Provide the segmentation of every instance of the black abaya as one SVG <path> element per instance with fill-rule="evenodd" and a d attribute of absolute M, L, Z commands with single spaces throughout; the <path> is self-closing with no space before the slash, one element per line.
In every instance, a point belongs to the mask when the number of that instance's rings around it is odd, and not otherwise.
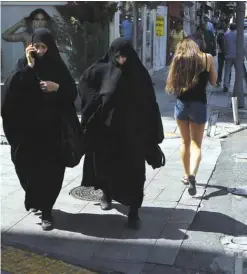
<path fill-rule="evenodd" d="M 64 159 L 62 158 L 61 139 L 61 129 L 62 125 L 61 120 L 62 114 L 68 111 L 76 113 L 74 102 L 76 98 L 77 92 L 75 83 L 59 54 L 58 50 L 50 32 L 46 29 L 39 29 L 32 35 L 32 44 L 42 42 L 49 48 L 42 58 L 36 59 L 34 68 L 27 66 L 27 61 L 25 56 L 18 61 L 15 69 L 8 79 L 5 84 L 6 93 L 6 97 L 2 107 L 2 114 L 4 131 L 11 146 L 11 156 L 18 176 L 22 186 L 26 193 L 25 204 L 26 209 L 35 208 L 45 211 L 51 210 L 60 192 L 63 180 L 65 169 Z M 52 81 L 59 84 L 59 89 L 55 92 L 43 92 L 40 88 L 40 80 L 45 81 Z"/>
<path fill-rule="evenodd" d="M 148 72 L 142 64 L 132 46 L 122 38 L 118 38 L 113 43 L 108 53 L 101 59 L 84 72 L 79 83 L 79 88 L 82 100 L 82 126 L 86 133 L 86 137 L 88 140 L 87 150 L 84 163 L 82 185 L 87 186 L 93 186 L 97 189 L 101 189 L 108 194 L 113 199 L 123 204 L 135 207 L 140 207 L 143 199 L 143 191 L 145 180 L 145 154 L 147 147 L 161 143 L 164 137 L 161 119 L 156 101 L 155 94 L 150 76 Z M 120 55 L 127 56 L 127 61 L 121 68 L 117 63 L 115 58 Z"/>

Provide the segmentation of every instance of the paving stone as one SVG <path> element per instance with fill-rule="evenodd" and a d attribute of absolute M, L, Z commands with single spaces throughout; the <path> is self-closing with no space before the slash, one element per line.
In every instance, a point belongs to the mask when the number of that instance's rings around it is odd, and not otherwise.
<path fill-rule="evenodd" d="M 142 274 L 194 274 L 196 273 L 189 272 L 184 270 L 180 268 L 177 268 L 169 266 L 162 265 L 150 264 L 145 264 L 145 265 L 141 273 Z"/>
<path fill-rule="evenodd" d="M 163 190 L 159 196 L 158 196 L 156 200 L 159 201 L 165 201 L 176 202 L 180 201 L 181 197 L 182 197 L 186 187 L 181 183 L 176 184 L 178 185 L 170 185 L 169 188 Z"/>
<path fill-rule="evenodd" d="M 144 192 L 144 200 L 152 201 L 156 199 L 165 188 L 161 188 L 151 185 L 151 186 L 146 188 Z"/>
<path fill-rule="evenodd" d="M 198 188 L 197 190 L 197 194 L 194 196 L 190 196 L 187 190 L 187 188 L 184 192 L 180 201 L 178 202 L 181 204 L 185 205 L 198 206 L 200 203 L 203 196 L 205 192 L 205 189 L 201 188 Z"/>
<path fill-rule="evenodd" d="M 101 259 L 106 259 L 114 261 L 131 262 L 139 263 L 143 263 L 146 261 L 153 243 L 154 245 L 154 240 L 150 240 L 151 244 L 152 245 L 147 245 L 146 243 L 130 244 L 125 244 L 123 241 L 121 244 L 121 248 L 119 248 L 119 244 L 109 243 L 103 243 L 100 248 L 95 254 L 95 257 Z"/>
<path fill-rule="evenodd" d="M 160 237 L 156 242 L 148 257 L 147 262 L 150 263 L 160 264 L 167 265 L 173 265 L 175 261 L 177 255 L 184 238 L 189 225 L 188 224 L 168 223 L 167 223 Z"/>
<path fill-rule="evenodd" d="M 21 188 L 20 184 L 18 185 L 2 185 L 1 188 L 1 200 L 4 199 L 5 199 L 9 196 L 17 191 L 19 191 Z"/>
<path fill-rule="evenodd" d="M 198 206 L 189 206 L 181 204 L 178 204 L 175 209 L 172 215 L 169 220 L 170 222 L 179 223 L 185 223 L 190 224 L 192 223 L 195 216 L 197 212 Z"/>

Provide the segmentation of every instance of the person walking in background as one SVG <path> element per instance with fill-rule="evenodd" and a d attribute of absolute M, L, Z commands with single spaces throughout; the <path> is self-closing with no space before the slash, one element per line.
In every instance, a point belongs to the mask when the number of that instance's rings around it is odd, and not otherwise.
<path fill-rule="evenodd" d="M 231 24 L 230 27 L 230 31 L 224 34 L 224 42 L 225 60 L 225 64 L 224 83 L 224 87 L 223 91 L 226 92 L 228 92 L 229 84 L 229 78 L 231 73 L 232 67 L 233 65 L 236 71 L 236 58 L 237 44 L 236 46 L 237 38 L 237 31 L 236 24 Z"/>
<path fill-rule="evenodd" d="M 183 29 L 183 26 L 182 21 L 177 21 L 175 25 L 175 29 L 171 31 L 170 38 L 170 43 L 171 60 L 176 50 L 176 48 L 179 42 L 183 40 L 187 35 Z"/>
<path fill-rule="evenodd" d="M 25 207 L 27 211 L 37 212 L 39 209 L 42 213 L 42 227 L 45 231 L 53 228 L 52 209 L 61 189 L 67 160 L 63 158 L 61 133 L 62 131 L 62 116 L 66 113 L 73 113 L 76 120 L 77 118 L 74 103 L 77 95 L 77 91 L 75 83 L 68 70 L 61 58 L 54 40 L 51 33 L 48 29 L 37 29 L 31 37 L 31 43 L 26 49 L 26 54 L 17 63 L 16 68 L 7 80 L 5 84 L 6 96 L 2 106 L 3 128 L 7 139 L 11 147 L 11 156 L 17 174 L 21 184 L 25 192 Z"/>
<path fill-rule="evenodd" d="M 201 51 L 205 51 L 206 48 L 206 44 L 204 36 L 204 30 L 202 26 L 201 25 L 197 27 L 196 32 L 189 36 L 189 38 L 195 42 L 198 46 Z"/>
<path fill-rule="evenodd" d="M 101 189 L 103 192 L 100 205 L 102 210 L 109 210 L 112 206 L 112 199 L 129 207 L 128 222 L 129 228 L 139 229 L 140 221 L 138 212 L 142 204 L 145 179 L 145 160 L 155 168 L 161 166 L 158 160 L 156 166 L 150 157 L 154 153 L 159 159 L 162 154 L 157 145 L 162 142 L 164 136 L 162 122 L 150 75 L 140 60 L 136 52 L 128 41 L 123 38 L 117 38 L 111 45 L 109 50 L 103 58 L 96 62 L 84 72 L 79 82 L 79 90 L 81 95 L 82 105 L 82 118 L 81 123 L 87 142 L 85 159 L 83 169 L 83 174 L 82 185 L 88 187 L 92 186 L 96 189 Z"/>
<path fill-rule="evenodd" d="M 216 43 L 215 38 L 212 32 L 208 30 L 207 31 L 206 24 L 202 24 L 197 27 L 197 31 L 188 38 L 192 39 L 195 43 L 196 42 L 199 47 L 199 49 L 203 52 L 211 54 L 213 56 L 217 55 L 216 54 Z"/>
<path fill-rule="evenodd" d="M 225 33 L 227 29 L 227 27 L 226 25 L 222 23 L 219 29 L 217 37 L 217 43 L 219 48 L 218 53 L 218 73 L 217 82 L 217 86 L 221 86 L 222 80 L 222 74 L 225 61 L 225 48 L 224 41 Z M 229 77 L 229 83 L 231 79 L 231 73 Z"/>
<path fill-rule="evenodd" d="M 216 85 L 216 74 L 212 55 L 201 52 L 197 44 L 192 39 L 187 38 L 178 44 L 169 72 L 166 87 L 167 92 L 176 95 L 177 99 L 175 106 L 175 118 L 181 134 L 181 157 L 184 169 L 184 176 L 182 180 L 183 183 L 189 186 L 188 191 L 190 195 L 196 195 L 196 178 L 201 158 L 201 148 L 204 130 L 207 119 L 207 105 L 206 86 L 209 81 L 212 85 Z"/>
<path fill-rule="evenodd" d="M 204 21 L 206 25 L 206 29 L 209 31 L 211 31 L 214 35 L 215 33 L 215 31 L 214 26 L 212 22 L 210 22 L 210 19 L 208 15 L 205 15 L 204 17 Z"/>
<path fill-rule="evenodd" d="M 133 21 L 132 23 L 131 18 L 132 17 L 128 16 L 123 21 L 121 25 L 122 29 L 123 36 L 125 39 L 126 40 L 130 42 L 131 43 L 132 43 L 133 35 Z"/>

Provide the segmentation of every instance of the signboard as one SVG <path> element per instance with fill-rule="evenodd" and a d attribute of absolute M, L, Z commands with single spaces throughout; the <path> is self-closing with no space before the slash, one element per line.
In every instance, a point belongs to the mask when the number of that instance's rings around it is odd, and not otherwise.
<path fill-rule="evenodd" d="M 156 36 L 164 36 L 164 16 L 156 16 Z"/>

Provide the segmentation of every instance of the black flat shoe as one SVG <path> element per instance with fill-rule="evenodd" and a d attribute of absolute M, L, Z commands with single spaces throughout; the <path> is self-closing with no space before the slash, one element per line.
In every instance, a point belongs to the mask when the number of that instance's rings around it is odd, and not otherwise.
<path fill-rule="evenodd" d="M 38 211 L 39 210 L 35 208 L 31 208 L 30 211 L 33 213 L 37 213 Z"/>
<path fill-rule="evenodd" d="M 49 231 L 53 229 L 53 224 L 52 220 L 44 220 L 46 219 L 42 220 L 42 224 L 41 225 L 43 230 L 45 231 Z"/>
<path fill-rule="evenodd" d="M 53 220 L 52 216 L 50 212 L 42 212 L 42 225 L 41 223 L 42 228 L 44 231 L 48 231 L 53 229 Z"/>
<path fill-rule="evenodd" d="M 133 217 L 129 216 L 128 219 L 128 228 L 131 229 L 135 230 L 139 230 L 141 226 L 141 222 L 139 216 Z"/>
<path fill-rule="evenodd" d="M 194 175 L 190 175 L 188 179 L 189 181 L 189 185 L 188 192 L 191 196 L 195 196 L 197 192 L 196 187 L 196 182 L 195 177 Z"/>
<path fill-rule="evenodd" d="M 112 200 L 110 198 L 103 194 L 101 199 L 100 204 L 101 209 L 105 211 L 107 210 L 111 210 L 112 208 Z"/>

